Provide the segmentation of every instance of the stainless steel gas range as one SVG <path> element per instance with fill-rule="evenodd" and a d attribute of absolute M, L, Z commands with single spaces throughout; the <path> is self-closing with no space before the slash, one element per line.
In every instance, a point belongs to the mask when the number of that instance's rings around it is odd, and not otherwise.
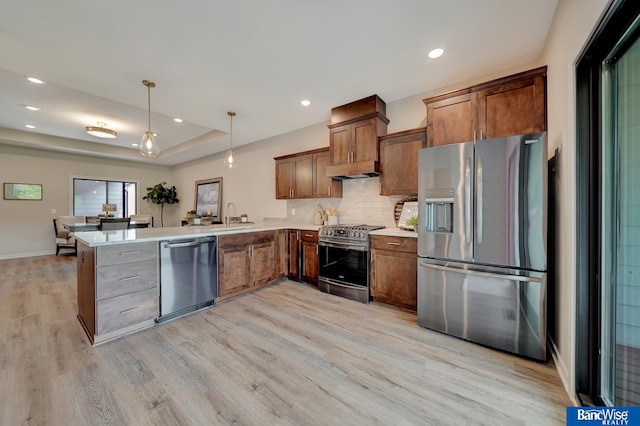
<path fill-rule="evenodd" d="M 328 225 L 321 228 L 319 234 L 318 246 L 319 260 L 319 268 L 318 287 L 320 291 L 341 296 L 367 304 L 370 300 L 369 279 L 370 252 L 369 239 L 369 233 L 374 230 L 384 228 L 383 226 L 358 225 Z"/>

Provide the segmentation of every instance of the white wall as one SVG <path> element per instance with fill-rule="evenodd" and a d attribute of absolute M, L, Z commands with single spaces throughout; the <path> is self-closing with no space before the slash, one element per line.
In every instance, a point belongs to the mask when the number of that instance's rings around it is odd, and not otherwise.
<path fill-rule="evenodd" d="M 575 392 L 575 319 L 576 259 L 576 150 L 575 67 L 578 57 L 610 0 L 560 0 L 548 36 L 542 59 L 548 65 L 547 94 L 549 155 L 559 148 L 558 170 L 559 190 L 557 195 L 559 215 L 557 226 L 558 234 L 556 290 L 557 309 L 556 314 L 557 325 L 555 345 L 558 356 L 556 360 L 557 367 L 568 393 L 573 396 Z"/>
<path fill-rule="evenodd" d="M 171 171 L 170 167 L 149 165 L 27 148 L 0 144 L 0 182 L 36 183 L 43 184 L 43 201 L 30 201 L 0 200 L 0 259 L 42 255 L 55 253 L 55 238 L 52 219 L 60 215 L 70 215 L 72 206 L 72 193 L 70 182 L 72 176 L 76 176 L 138 181 L 138 202 L 139 212 L 143 214 L 153 214 L 155 223 L 159 224 L 159 210 L 157 206 L 150 205 L 141 199 L 146 193 L 145 188 L 162 181 L 171 181 Z M 51 213 L 52 208 L 56 210 L 56 214 Z"/>

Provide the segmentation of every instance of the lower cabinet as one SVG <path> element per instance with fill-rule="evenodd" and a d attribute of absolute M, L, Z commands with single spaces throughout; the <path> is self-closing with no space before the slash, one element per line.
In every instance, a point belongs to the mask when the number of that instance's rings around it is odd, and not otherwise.
<path fill-rule="evenodd" d="M 159 313 L 158 272 L 158 243 L 150 242 L 91 247 L 79 241 L 77 266 L 78 278 L 77 284 L 78 310 L 78 317 L 92 343 L 96 344 L 154 324 Z"/>
<path fill-rule="evenodd" d="M 276 274 L 275 255 L 276 232 L 272 231 L 243 233 L 228 235 L 222 235 L 218 237 L 218 297 L 229 297 L 266 284 L 275 279 Z"/>
<path fill-rule="evenodd" d="M 317 285 L 318 281 L 318 250 L 317 246 L 318 238 L 318 231 L 306 230 L 289 230 L 289 248 L 288 246 L 289 272 L 288 277 L 291 279 Z"/>
<path fill-rule="evenodd" d="M 399 237 L 371 235 L 371 295 L 375 301 L 400 307 L 406 309 L 415 311 L 417 303 L 417 239 L 412 237 Z"/>
<path fill-rule="evenodd" d="M 282 278 L 286 277 L 288 273 L 288 255 L 287 250 L 288 234 L 288 230 L 277 230 L 275 236 L 275 279 Z"/>

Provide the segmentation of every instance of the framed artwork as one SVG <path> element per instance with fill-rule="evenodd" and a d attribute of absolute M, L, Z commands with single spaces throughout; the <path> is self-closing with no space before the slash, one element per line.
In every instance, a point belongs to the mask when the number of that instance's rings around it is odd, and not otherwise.
<path fill-rule="evenodd" d="M 195 181 L 195 204 L 194 209 L 196 213 L 204 217 L 211 217 L 213 222 L 221 222 L 222 213 L 221 209 L 222 201 L 222 177 Z"/>
<path fill-rule="evenodd" d="M 12 183 L 7 183 L 5 182 L 3 186 L 3 198 L 6 200 L 42 200 L 42 196 L 43 184 Z"/>

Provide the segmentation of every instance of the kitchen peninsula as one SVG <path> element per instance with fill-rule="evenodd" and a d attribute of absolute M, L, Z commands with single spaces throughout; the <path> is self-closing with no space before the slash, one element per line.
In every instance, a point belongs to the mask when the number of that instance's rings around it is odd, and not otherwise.
<path fill-rule="evenodd" d="M 222 300 L 265 285 L 286 276 L 288 255 L 286 242 L 288 229 L 318 230 L 315 225 L 283 226 L 272 226 L 240 225 L 227 228 L 223 225 L 214 225 L 85 232 L 78 233 L 77 286 L 78 318 L 92 344 L 98 344 L 154 325 L 160 314 L 160 243 L 168 241 L 177 243 L 216 237 L 220 254 L 219 270 L 215 264 L 212 270 L 219 274 L 214 300 Z"/>

